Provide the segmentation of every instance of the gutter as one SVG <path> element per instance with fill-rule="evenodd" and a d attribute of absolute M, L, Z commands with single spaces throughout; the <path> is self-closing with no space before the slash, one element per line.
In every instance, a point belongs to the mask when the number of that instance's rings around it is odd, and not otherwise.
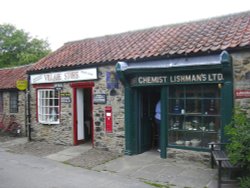
<path fill-rule="evenodd" d="M 28 73 L 28 84 L 27 97 L 27 101 L 28 99 L 27 104 L 27 108 L 28 106 L 27 113 L 27 117 L 25 117 L 29 120 L 27 122 L 28 128 L 28 141 L 31 141 L 32 140 L 31 135 L 31 112 L 30 108 L 31 110 L 30 101 L 30 76 Z"/>

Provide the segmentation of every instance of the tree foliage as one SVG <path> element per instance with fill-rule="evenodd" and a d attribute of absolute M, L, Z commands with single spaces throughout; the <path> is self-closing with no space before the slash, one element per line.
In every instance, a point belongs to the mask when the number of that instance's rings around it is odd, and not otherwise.
<path fill-rule="evenodd" d="M 30 37 L 29 34 L 20 29 L 18 29 L 14 26 L 9 24 L 2 24 L 4 25 L 0 25 L 0 68 L 5 67 L 9 67 L 23 65 L 27 64 L 34 63 L 51 52 L 48 42 L 45 40 Z"/>

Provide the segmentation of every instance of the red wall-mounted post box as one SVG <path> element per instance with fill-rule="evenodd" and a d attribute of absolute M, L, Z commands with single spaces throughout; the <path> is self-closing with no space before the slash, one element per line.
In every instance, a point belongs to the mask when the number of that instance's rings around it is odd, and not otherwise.
<path fill-rule="evenodd" d="M 112 107 L 110 106 L 106 106 L 105 109 L 105 116 L 106 130 L 107 133 L 112 133 L 112 115 L 113 117 L 112 112 Z"/>

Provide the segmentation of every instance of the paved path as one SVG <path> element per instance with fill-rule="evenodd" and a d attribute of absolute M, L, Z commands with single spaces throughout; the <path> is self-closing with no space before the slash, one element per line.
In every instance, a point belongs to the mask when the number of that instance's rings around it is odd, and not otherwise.
<path fill-rule="evenodd" d="M 149 180 L 153 182 L 160 182 L 170 186 L 171 187 L 180 188 L 189 187 L 195 188 L 214 187 L 214 179 L 216 171 L 198 162 L 190 162 L 182 160 L 175 161 L 175 159 L 163 159 L 159 158 L 159 154 L 154 151 L 150 151 L 139 155 L 133 156 L 125 156 L 121 158 L 114 160 L 102 165 L 93 168 L 94 170 L 111 172 L 123 176 Z"/>
<path fill-rule="evenodd" d="M 182 188 L 186 187 L 193 188 L 217 188 L 217 182 L 216 178 L 217 170 L 211 169 L 208 163 L 206 164 L 199 162 L 195 162 L 195 160 L 183 160 L 172 158 L 165 159 L 161 159 L 158 152 L 154 151 L 150 151 L 139 155 L 131 156 L 123 156 L 100 165 L 96 165 L 96 166 L 90 169 L 93 171 L 102 172 L 106 174 L 115 175 L 120 177 L 124 177 L 128 179 L 144 180 L 146 181 L 155 182 L 159 184 L 166 185 L 171 188 Z M 92 146 L 87 144 L 83 145 L 70 147 L 64 150 L 44 157 L 44 158 L 62 162 L 70 161 L 72 162 L 68 164 L 74 165 L 74 159 L 86 156 L 81 154 L 87 153 L 91 150 Z M 0 143 L 0 147 L 7 148 L 12 145 L 17 144 L 25 143 L 27 139 L 20 138 L 13 141 L 9 141 L 4 143 Z M 232 186 L 223 186 L 223 188 L 235 188 Z M 98 159 L 98 155 L 94 156 Z"/>
<path fill-rule="evenodd" d="M 75 167 L 47 159 L 28 155 L 22 155 L 10 153 L 0 148 L 0 188 L 92 188 L 90 187 L 99 188 L 149 188 L 152 187 L 136 179 L 124 177 L 113 174 L 102 173 L 98 172 Z"/>

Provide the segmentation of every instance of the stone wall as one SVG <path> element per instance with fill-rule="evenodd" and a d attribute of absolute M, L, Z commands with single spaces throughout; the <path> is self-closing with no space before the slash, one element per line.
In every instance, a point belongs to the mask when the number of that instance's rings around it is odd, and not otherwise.
<path fill-rule="evenodd" d="M 243 52 L 239 53 L 233 53 L 232 55 L 233 59 L 234 77 L 234 91 L 237 90 L 249 90 L 250 92 L 250 52 Z M 235 96 L 235 106 L 239 106 L 243 111 L 247 113 L 249 118 L 250 118 L 250 98 L 242 98 L 240 99 Z"/>
<path fill-rule="evenodd" d="M 119 153 L 123 153 L 125 140 L 124 135 L 124 91 L 123 86 L 119 82 L 119 87 L 113 90 L 107 89 L 106 82 L 106 73 L 112 71 L 114 72 L 115 66 L 105 66 L 103 67 L 99 67 L 98 72 L 99 79 L 94 82 L 93 94 L 104 94 L 107 96 L 107 100 L 106 104 L 93 104 L 93 132 L 94 130 L 93 139 L 94 147 Z M 32 115 L 31 119 L 32 131 L 32 139 L 39 140 L 43 139 L 51 143 L 54 143 L 68 145 L 73 145 L 73 96 L 72 89 L 68 83 L 63 83 L 63 90 L 60 92 L 67 92 L 71 94 L 72 103 L 61 103 L 61 111 L 60 124 L 54 125 L 48 125 L 42 124 L 37 122 L 36 117 L 36 89 L 31 86 L 31 109 Z M 113 133 L 106 133 L 105 118 L 104 112 L 106 106 L 112 106 L 113 118 Z"/>
<path fill-rule="evenodd" d="M 106 84 L 106 72 L 115 72 L 115 66 L 103 66 L 98 68 L 98 80 L 94 81 L 95 85 L 93 89 L 93 94 L 105 94 L 107 98 L 106 104 L 93 104 L 93 139 L 94 147 L 120 153 L 124 153 L 125 141 L 125 133 L 124 124 L 125 120 L 124 95 L 124 86 L 119 81 L 119 87 L 112 90 L 108 89 Z M 44 139 L 50 142 L 59 144 L 72 145 L 73 143 L 73 108 L 72 103 L 61 103 L 61 111 L 60 124 L 56 125 L 42 125 L 36 121 L 36 89 L 31 87 L 31 96 L 32 128 L 32 139 Z M 234 89 L 250 89 L 250 82 L 247 78 L 247 75 L 250 71 L 250 53 L 246 52 L 242 53 L 232 53 L 234 70 Z M 105 106 L 111 106 L 113 114 L 113 133 L 106 133 L 105 116 Z M 250 98 L 245 98 L 243 99 L 235 99 L 235 103 L 250 115 Z M 73 101 L 73 96 L 72 89 L 68 83 L 64 83 L 62 92 L 67 92 L 71 94 L 71 98 Z"/>
<path fill-rule="evenodd" d="M 56 124 L 50 125 L 46 124 L 42 124 L 37 121 L 36 114 L 37 109 L 36 108 L 36 89 L 31 86 L 31 123 L 32 131 L 31 135 L 32 139 L 37 140 L 45 140 L 50 143 L 66 145 L 73 145 L 73 130 L 72 107 L 72 103 L 61 103 L 60 124 Z M 71 95 L 71 99 L 72 97 L 72 89 L 69 85 L 69 83 L 64 83 L 62 92 L 69 92 Z"/>
<path fill-rule="evenodd" d="M 23 136 L 25 136 L 26 129 L 25 122 L 25 92 L 21 91 L 18 91 L 18 112 L 16 113 L 10 113 L 9 107 L 10 107 L 9 101 L 9 97 L 10 95 L 9 91 L 4 91 L 3 94 L 3 112 L 5 115 L 4 123 L 8 123 L 10 115 L 14 115 L 15 117 L 15 121 L 19 123 L 21 125 L 22 129 L 21 131 Z"/>
<path fill-rule="evenodd" d="M 115 152 L 124 153 L 125 142 L 124 121 L 124 115 L 125 111 L 124 104 L 124 89 L 121 83 L 119 81 L 119 88 L 115 89 L 115 93 L 109 89 L 107 89 L 106 82 L 106 73 L 111 71 L 115 71 L 115 66 L 106 66 L 98 68 L 99 74 L 99 81 L 95 83 L 94 94 L 106 94 L 107 98 L 107 103 L 102 105 L 100 104 L 94 106 L 93 114 L 94 118 L 94 144 L 96 148 L 100 148 L 111 151 Z M 113 133 L 106 133 L 105 117 L 105 106 L 112 106 L 113 118 Z"/>

